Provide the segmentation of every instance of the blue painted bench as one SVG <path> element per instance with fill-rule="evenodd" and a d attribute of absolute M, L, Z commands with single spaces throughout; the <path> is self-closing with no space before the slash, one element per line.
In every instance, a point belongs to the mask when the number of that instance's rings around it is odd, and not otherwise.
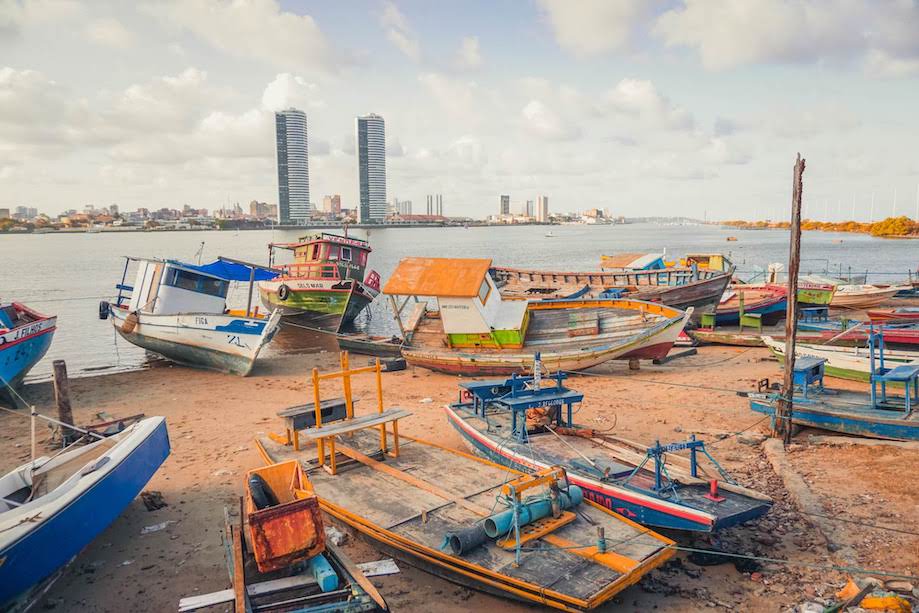
<path fill-rule="evenodd" d="M 919 402 L 919 366 L 901 365 L 891 369 L 883 369 L 883 372 L 875 373 L 872 377 L 872 402 L 874 406 L 887 403 L 886 383 L 902 383 L 904 387 L 904 409 L 906 413 L 910 414 L 912 402 Z M 876 387 L 877 382 L 881 384 L 881 397 L 879 403 L 877 398 Z"/>
<path fill-rule="evenodd" d="M 800 356 L 795 358 L 793 373 L 793 384 L 802 388 L 804 397 L 807 398 L 809 388 L 812 384 L 816 384 L 819 390 L 823 392 L 823 381 L 825 369 L 826 359 L 809 356 Z"/>

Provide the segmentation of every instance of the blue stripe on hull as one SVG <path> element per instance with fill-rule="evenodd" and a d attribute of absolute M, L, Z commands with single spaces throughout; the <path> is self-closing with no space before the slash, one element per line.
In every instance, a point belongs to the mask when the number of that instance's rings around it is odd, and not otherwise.
<path fill-rule="evenodd" d="M 169 454 L 170 447 L 165 420 L 107 475 L 66 507 L 40 524 L 21 539 L 0 552 L 0 603 L 4 603 L 22 593 L 49 576 L 79 553 L 115 520 L 144 487 Z"/>
<path fill-rule="evenodd" d="M 919 441 L 919 422 L 903 420 L 903 423 L 888 423 L 895 418 L 896 411 L 890 411 L 891 415 L 885 422 L 875 421 L 855 415 L 848 416 L 814 410 L 806 405 L 795 403 L 793 407 L 793 423 L 800 425 L 865 437 L 898 440 L 910 440 Z M 769 403 L 759 402 L 751 399 L 751 409 L 756 412 L 772 416 L 774 420 L 775 407 Z"/>
<path fill-rule="evenodd" d="M 709 532 L 713 529 L 710 525 L 697 522 L 652 509 L 609 495 L 596 489 L 592 489 L 587 485 L 582 485 L 584 497 L 619 514 L 644 525 L 662 528 Z M 476 454 L 492 462 L 524 472 L 533 472 L 530 468 L 495 452 L 491 449 L 465 433 L 454 420 L 450 419 L 451 424 L 468 444 L 473 448 Z M 719 524 L 718 527 L 725 527 L 732 524 Z M 743 518 L 741 522 L 746 520 L 751 518 Z M 763 514 L 759 513 L 754 516 Z"/>
<path fill-rule="evenodd" d="M 50 331 L 18 343 L 0 347 L 0 376 L 14 387 L 18 385 L 33 366 L 44 356 L 51 344 L 54 331 Z M 0 388 L 5 388 L 0 382 Z"/>

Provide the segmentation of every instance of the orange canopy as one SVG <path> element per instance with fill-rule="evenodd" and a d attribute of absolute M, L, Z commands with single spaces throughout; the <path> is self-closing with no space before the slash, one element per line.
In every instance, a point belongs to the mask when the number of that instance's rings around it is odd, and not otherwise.
<path fill-rule="evenodd" d="M 466 259 L 410 257 L 402 259 L 383 289 L 384 294 L 408 296 L 457 297 L 473 297 L 477 295 L 483 281 L 491 266 L 491 259 Z"/>

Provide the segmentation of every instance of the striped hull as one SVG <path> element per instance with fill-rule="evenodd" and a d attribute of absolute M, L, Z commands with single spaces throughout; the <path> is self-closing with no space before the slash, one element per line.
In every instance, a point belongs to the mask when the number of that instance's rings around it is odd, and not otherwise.
<path fill-rule="evenodd" d="M 378 293 L 356 280 L 341 281 L 329 279 L 319 279 L 311 280 L 282 278 L 259 283 L 259 290 L 261 301 L 266 308 L 279 310 L 284 320 L 329 332 L 337 332 L 343 327 L 352 323 L 359 313 L 369 305 Z M 289 295 L 282 300 L 279 294 L 280 286 L 285 286 Z"/>
<path fill-rule="evenodd" d="M 144 487 L 169 454 L 170 447 L 165 418 L 154 417 L 135 424 L 142 427 L 136 435 L 120 442 L 107 454 L 112 460 L 78 480 L 74 487 L 57 496 L 49 495 L 47 503 L 41 498 L 0 515 L 0 590 L 0 609 L 12 599 L 27 599 L 30 588 L 52 575 L 58 569 L 68 563 L 116 519 Z M 11 524 L 17 519 L 11 515 L 37 515 L 40 520 L 27 522 L 20 520 L 16 526 Z"/>
<path fill-rule="evenodd" d="M 267 319 L 258 319 L 226 315 L 204 314 L 158 315 L 138 313 L 139 320 L 133 331 L 125 332 L 124 325 L 128 312 L 112 305 L 112 322 L 116 330 L 126 341 L 180 364 L 245 376 L 249 374 L 262 347 L 272 339 L 278 328 L 280 314 L 274 313 Z"/>
<path fill-rule="evenodd" d="M 3 383 L 4 381 L 15 390 L 20 386 L 24 378 L 35 364 L 45 355 L 51 344 L 56 328 L 56 317 L 50 317 L 10 331 L 0 335 L 0 397 L 12 396 Z"/>
<path fill-rule="evenodd" d="M 590 368 L 614 359 L 644 358 L 653 359 L 664 357 L 672 347 L 692 313 L 687 311 L 680 317 L 671 319 L 633 336 L 606 344 L 592 346 L 574 345 L 569 348 L 561 348 L 539 345 L 512 352 L 465 353 L 460 350 L 421 348 L 403 345 L 402 354 L 409 364 L 448 374 L 499 375 L 528 372 L 532 369 L 535 353 L 540 351 L 542 364 L 551 370 L 576 371 Z"/>
<path fill-rule="evenodd" d="M 654 527 L 703 532 L 711 532 L 748 521 L 766 513 L 772 504 L 761 500 L 742 512 L 720 518 L 712 514 L 648 494 L 637 488 L 596 480 L 570 466 L 565 466 L 570 482 L 582 488 L 587 499 L 641 524 Z M 503 434 L 497 439 L 473 427 L 454 407 L 445 407 L 448 421 L 463 439 L 464 443 L 477 455 L 491 461 L 520 471 L 531 472 L 549 467 L 550 463 L 540 456 L 538 450 L 532 450 L 533 442 L 523 448 L 527 453 L 507 441 L 507 434 Z"/>
<path fill-rule="evenodd" d="M 872 308 L 878 306 L 893 297 L 900 290 L 897 288 L 872 288 L 861 291 L 849 292 L 849 293 L 837 290 L 831 301 L 830 306 L 839 308 L 860 309 Z"/>

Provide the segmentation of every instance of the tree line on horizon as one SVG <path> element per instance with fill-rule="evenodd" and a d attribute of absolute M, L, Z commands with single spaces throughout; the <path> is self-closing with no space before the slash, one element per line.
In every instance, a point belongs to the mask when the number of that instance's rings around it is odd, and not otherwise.
<path fill-rule="evenodd" d="M 801 221 L 801 230 L 808 231 L 863 233 L 879 237 L 896 237 L 919 236 L 919 222 L 906 216 L 889 217 L 881 221 L 868 223 L 854 221 L 828 222 L 806 219 Z M 779 222 L 761 221 L 729 220 L 720 222 L 723 225 L 743 229 L 790 229 L 790 222 L 784 221 Z"/>

